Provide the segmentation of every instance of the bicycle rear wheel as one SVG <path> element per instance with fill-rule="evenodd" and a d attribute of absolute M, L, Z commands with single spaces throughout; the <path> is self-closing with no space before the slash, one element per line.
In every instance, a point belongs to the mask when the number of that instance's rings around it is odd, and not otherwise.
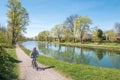
<path fill-rule="evenodd" d="M 35 68 L 35 63 L 33 59 L 32 62 L 32 67 Z"/>
<path fill-rule="evenodd" d="M 38 65 L 36 61 L 34 62 L 36 70 L 38 70 Z"/>

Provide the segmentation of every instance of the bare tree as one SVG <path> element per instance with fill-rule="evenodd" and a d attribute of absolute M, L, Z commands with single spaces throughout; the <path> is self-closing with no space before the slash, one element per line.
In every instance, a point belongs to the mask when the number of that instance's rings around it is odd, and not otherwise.
<path fill-rule="evenodd" d="M 65 22 L 65 26 L 68 27 L 71 33 L 71 36 L 73 36 L 73 41 L 75 42 L 74 29 L 74 23 L 75 19 L 79 16 L 77 15 L 72 15 L 68 17 Z"/>
<path fill-rule="evenodd" d="M 115 32 L 118 33 L 116 34 L 120 36 L 120 23 L 116 22 L 118 23 L 115 23 Z"/>

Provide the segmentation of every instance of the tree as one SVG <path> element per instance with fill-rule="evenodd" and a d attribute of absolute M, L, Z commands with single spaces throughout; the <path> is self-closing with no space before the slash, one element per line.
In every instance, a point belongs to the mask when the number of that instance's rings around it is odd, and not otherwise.
<path fill-rule="evenodd" d="M 103 38 L 103 31 L 97 26 L 93 28 L 92 33 L 92 40 L 95 41 L 101 41 Z"/>
<path fill-rule="evenodd" d="M 8 20 L 8 27 L 10 31 L 12 36 L 12 40 L 11 41 L 12 45 L 16 43 L 18 35 L 23 32 L 25 32 L 26 28 L 25 26 L 27 26 L 29 21 L 28 13 L 27 12 L 25 8 L 24 8 L 19 0 L 8 0 L 8 6 L 7 4 L 8 8 L 7 14 Z"/>
<path fill-rule="evenodd" d="M 49 35 L 49 31 L 43 31 L 39 33 L 38 36 L 34 37 L 36 38 L 36 40 L 44 41 L 48 41 Z"/>
<path fill-rule="evenodd" d="M 99 28 L 98 27 L 97 25 L 96 27 L 92 28 L 91 33 L 91 37 L 92 41 L 98 41 L 99 40 L 97 32 Z"/>
<path fill-rule="evenodd" d="M 106 38 L 106 40 L 114 41 L 115 40 L 114 37 L 117 36 L 117 35 L 114 30 L 109 30 L 105 32 Z"/>
<path fill-rule="evenodd" d="M 79 16 L 77 15 L 72 15 L 66 19 L 65 23 L 66 27 L 68 27 L 70 31 L 73 38 L 74 43 L 75 41 L 75 36 L 74 32 L 75 34 L 74 29 L 74 23 L 75 19 Z"/>
<path fill-rule="evenodd" d="M 85 33 L 85 32 L 89 30 L 89 26 L 92 22 L 91 19 L 87 18 L 89 17 L 83 16 L 79 16 L 81 17 L 76 18 L 74 24 L 74 32 L 75 32 L 78 31 L 80 36 L 80 40 L 81 44 L 83 41 L 83 37 Z M 75 34 L 76 33 L 74 33 L 74 34 Z"/>
<path fill-rule="evenodd" d="M 65 26 L 63 26 L 63 30 L 62 33 L 66 42 L 67 40 L 69 42 L 70 41 L 72 36 L 71 37 L 70 32 L 69 28 L 68 28 Z"/>
<path fill-rule="evenodd" d="M 100 29 L 97 30 L 97 35 L 100 40 L 101 41 L 103 37 L 103 31 Z"/>
<path fill-rule="evenodd" d="M 19 34 L 17 38 L 17 41 L 24 41 L 29 39 L 24 36 L 25 35 Z"/>
<path fill-rule="evenodd" d="M 52 29 L 53 33 L 54 31 L 55 37 L 56 35 L 59 41 L 60 43 L 61 41 L 63 28 L 63 24 L 59 24 L 55 25 Z"/>
<path fill-rule="evenodd" d="M 120 23 L 115 23 L 115 30 L 118 35 L 119 37 L 120 35 Z"/>
<path fill-rule="evenodd" d="M 8 32 L 7 28 L 5 28 L 5 26 L 0 25 L 0 44 L 1 44 L 6 47 L 9 45 L 10 45 L 10 34 Z"/>

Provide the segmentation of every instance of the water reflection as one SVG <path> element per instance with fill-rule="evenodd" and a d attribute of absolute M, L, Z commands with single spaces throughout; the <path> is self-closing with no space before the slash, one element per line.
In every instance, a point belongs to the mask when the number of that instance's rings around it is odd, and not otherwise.
<path fill-rule="evenodd" d="M 32 44 L 33 46 L 37 44 L 39 51 L 39 52 L 45 56 L 47 56 L 55 58 L 55 59 L 71 63 L 84 64 L 92 65 L 95 66 L 99 66 L 112 68 L 116 68 L 120 69 L 120 56 L 119 52 L 109 51 L 108 51 L 97 49 L 84 48 L 80 47 L 81 48 L 66 46 L 58 45 L 53 43 L 37 42 L 32 42 Z M 23 44 L 26 48 L 29 47 L 29 44 L 27 44 L 31 42 L 29 40 L 28 42 L 24 42 Z"/>

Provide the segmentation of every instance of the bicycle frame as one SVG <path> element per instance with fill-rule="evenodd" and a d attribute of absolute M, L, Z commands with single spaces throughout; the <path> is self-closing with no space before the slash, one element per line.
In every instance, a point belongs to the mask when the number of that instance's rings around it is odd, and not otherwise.
<path fill-rule="evenodd" d="M 32 63 L 33 69 L 34 67 L 37 71 L 38 70 L 38 66 L 36 61 L 33 57 Z"/>

